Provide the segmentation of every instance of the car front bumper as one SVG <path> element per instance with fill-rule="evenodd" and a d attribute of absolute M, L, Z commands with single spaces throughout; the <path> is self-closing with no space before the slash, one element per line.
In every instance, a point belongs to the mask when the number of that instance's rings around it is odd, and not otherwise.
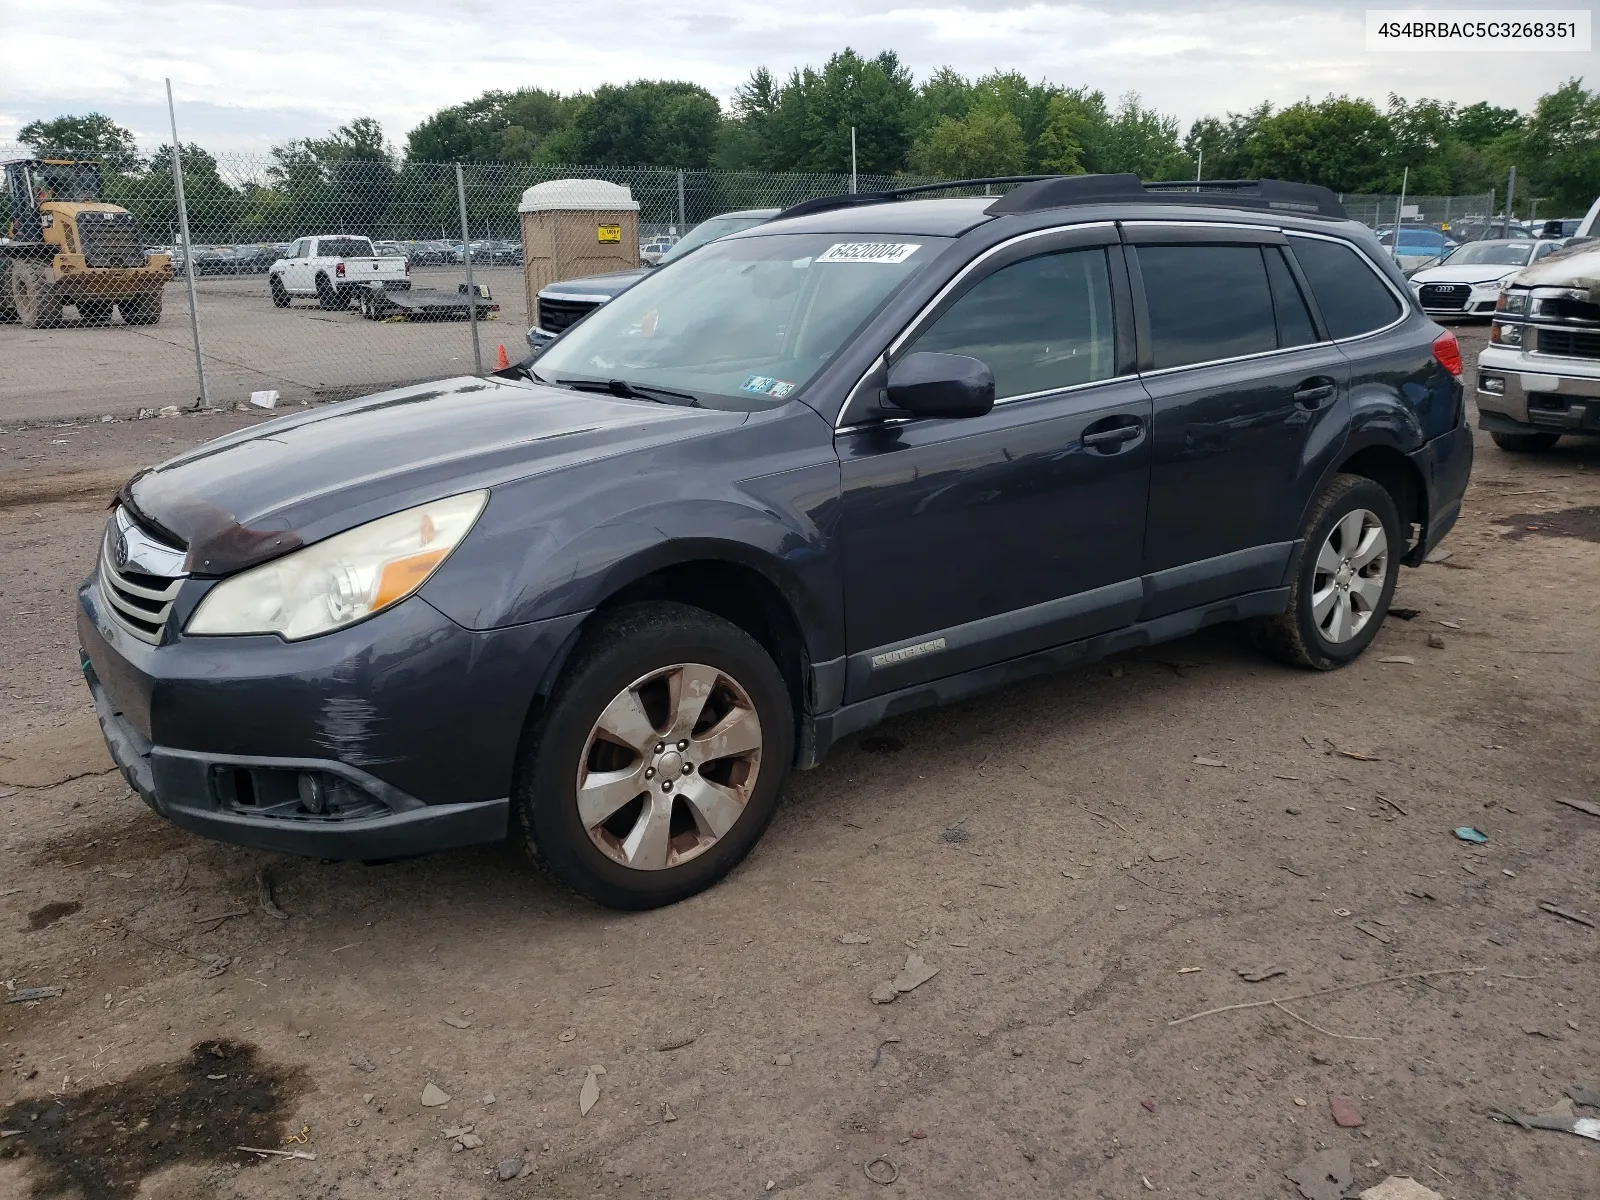
<path fill-rule="evenodd" d="M 78 627 L 83 668 L 111 754 L 131 786 L 156 812 L 182 827 L 216 839 L 268 850 L 334 859 L 385 860 L 502 839 L 507 833 L 512 779 L 520 738 L 539 687 L 583 618 L 577 615 L 485 632 L 464 630 L 417 596 L 361 624 L 292 644 L 273 636 L 183 638 L 153 646 L 128 635 L 102 600 L 93 578 L 79 592 Z"/>
<path fill-rule="evenodd" d="M 1475 399 L 1480 412 L 1480 427 L 1493 432 L 1553 432 L 1600 434 L 1600 360 L 1561 358 L 1492 345 L 1480 353 Z M 1493 387 L 1497 382 L 1501 391 L 1485 391 L 1486 380 Z"/>

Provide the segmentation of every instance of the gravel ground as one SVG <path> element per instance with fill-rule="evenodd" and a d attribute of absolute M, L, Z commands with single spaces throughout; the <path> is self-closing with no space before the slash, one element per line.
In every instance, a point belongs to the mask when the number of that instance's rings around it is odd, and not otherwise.
<path fill-rule="evenodd" d="M 1296 1197 L 1285 1172 L 1319 1149 L 1349 1155 L 1356 1190 L 1404 1174 L 1450 1198 L 1594 1196 L 1598 1146 L 1581 1138 L 1490 1121 L 1489 1109 L 1544 1110 L 1574 1083 L 1600 1091 L 1596 963 L 1600 819 L 1557 802 L 1599 799 L 1592 732 L 1600 712 L 1600 442 L 1515 458 L 1485 442 L 1447 560 L 1402 574 L 1393 617 L 1363 661 L 1341 672 L 1311 675 L 1267 663 L 1229 628 L 886 724 L 844 744 L 821 769 L 796 777 L 776 820 L 749 861 L 713 891 L 665 911 L 626 916 L 586 906 L 542 883 L 505 847 L 376 867 L 295 860 L 207 843 L 164 824 L 110 773 L 76 669 L 70 595 L 91 561 L 109 490 L 135 466 L 250 418 L 224 416 L 24 430 L 0 438 L 0 531 L 22 555 L 0 582 L 8 659 L 0 727 L 0 973 L 7 988 L 61 986 L 60 998 L 0 1006 L 0 1130 L 0 1195 L 104 1197 L 622 1196 Z M 913 953 L 939 973 L 887 1006 L 868 999 Z M 1339 1128 L 1329 1097 L 1346 1097 L 1365 1124 Z M 237 1144 L 316 1155 L 261 1160 Z M 1451 835 L 1461 825 L 1488 835 L 1479 847 Z M 599 1100 L 579 1115 L 592 1067 Z M 428 1084 L 450 1099 L 423 1107 Z M 1247 983 L 1240 969 L 1283 973 Z"/>

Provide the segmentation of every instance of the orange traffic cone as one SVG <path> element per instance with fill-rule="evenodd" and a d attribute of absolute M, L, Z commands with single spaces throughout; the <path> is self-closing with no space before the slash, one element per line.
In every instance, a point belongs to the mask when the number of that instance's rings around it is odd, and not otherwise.
<path fill-rule="evenodd" d="M 496 370 L 508 370 L 510 365 L 504 344 L 500 344 L 498 348 Z"/>

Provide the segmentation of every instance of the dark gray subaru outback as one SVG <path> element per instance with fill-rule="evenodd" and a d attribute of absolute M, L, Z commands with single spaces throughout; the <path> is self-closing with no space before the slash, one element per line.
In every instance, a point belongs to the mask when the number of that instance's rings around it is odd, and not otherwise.
<path fill-rule="evenodd" d="M 572 328 L 511 378 L 454 379 L 318 409 L 220 439 L 138 475 L 119 492 L 96 571 L 78 595 L 83 664 L 113 755 L 153 809 L 191 831 L 253 847 L 334 858 L 385 859 L 517 836 L 555 877 L 604 904 L 636 909 L 675 901 L 709 885 L 741 860 L 769 822 L 790 768 L 815 766 L 836 740 L 883 718 L 1224 621 L 1251 621 L 1265 650 L 1288 663 L 1325 670 L 1356 659 L 1384 621 L 1401 562 L 1417 565 L 1455 521 L 1471 464 L 1456 340 L 1421 313 L 1389 258 L 1326 190 L 1271 182 L 1144 187 L 1132 175 L 1023 180 L 999 199 L 859 195 L 809 202 L 657 271 Z"/>

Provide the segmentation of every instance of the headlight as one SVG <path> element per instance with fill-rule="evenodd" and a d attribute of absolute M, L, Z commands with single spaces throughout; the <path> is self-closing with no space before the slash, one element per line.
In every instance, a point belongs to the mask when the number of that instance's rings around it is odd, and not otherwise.
<path fill-rule="evenodd" d="M 1525 314 L 1528 310 L 1529 293 L 1503 290 L 1497 302 L 1497 311 L 1518 314 Z"/>
<path fill-rule="evenodd" d="M 409 596 L 427 580 L 472 527 L 484 506 L 489 492 L 475 491 L 412 508 L 359 526 L 223 581 L 206 595 L 186 629 L 192 636 L 276 633 L 290 641 L 311 637 L 357 622 Z"/>

